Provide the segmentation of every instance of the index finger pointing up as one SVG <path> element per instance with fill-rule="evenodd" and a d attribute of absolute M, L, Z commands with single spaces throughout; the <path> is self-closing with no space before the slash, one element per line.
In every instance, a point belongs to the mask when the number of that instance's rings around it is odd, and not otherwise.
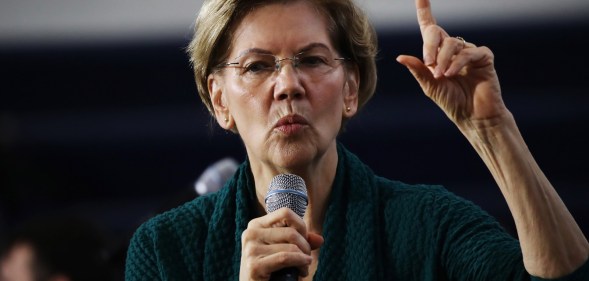
<path fill-rule="evenodd" d="M 418 21 L 422 35 L 423 35 L 426 28 L 431 25 L 435 25 L 436 21 L 431 12 L 431 8 L 430 1 L 428 0 L 415 0 Z"/>

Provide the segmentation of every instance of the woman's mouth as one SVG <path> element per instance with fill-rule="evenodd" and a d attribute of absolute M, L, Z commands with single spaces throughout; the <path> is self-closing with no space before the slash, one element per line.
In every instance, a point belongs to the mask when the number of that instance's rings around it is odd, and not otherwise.
<path fill-rule="evenodd" d="M 274 129 L 286 135 L 294 135 L 302 131 L 308 124 L 307 120 L 303 117 L 295 114 L 296 115 L 289 115 L 282 118 L 275 124 Z"/>

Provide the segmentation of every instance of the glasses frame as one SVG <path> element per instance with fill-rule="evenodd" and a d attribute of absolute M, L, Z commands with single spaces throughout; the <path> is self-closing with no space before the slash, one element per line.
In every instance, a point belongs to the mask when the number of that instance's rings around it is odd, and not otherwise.
<path fill-rule="evenodd" d="M 275 71 L 279 71 L 281 67 L 281 63 L 286 60 L 289 60 L 293 62 L 293 67 L 297 68 L 299 63 L 299 58 L 304 54 L 308 52 L 301 52 L 296 54 L 295 53 L 292 57 L 288 57 L 280 58 L 277 56 L 269 54 L 262 54 L 264 55 L 271 56 L 275 58 Z M 232 67 L 230 66 L 241 68 L 245 66 L 237 66 L 241 63 L 237 62 L 226 62 L 228 63 L 223 63 L 218 66 L 218 68 L 219 68 Z M 343 57 L 339 57 L 337 58 L 333 58 L 334 61 L 347 61 L 351 59 Z M 242 56 L 239 56 L 234 59 L 235 60 L 241 57 Z"/>
<path fill-rule="evenodd" d="M 271 56 L 275 58 L 274 62 L 275 66 L 273 74 L 279 73 L 282 66 L 282 62 L 289 60 L 291 61 L 294 68 L 298 69 L 299 65 L 300 57 L 306 53 L 310 53 L 308 51 L 304 51 L 293 55 L 294 56 L 281 58 L 275 55 L 269 54 L 260 54 L 263 55 Z M 241 66 L 239 62 L 228 62 L 220 64 L 216 67 L 217 71 L 226 68 L 230 67 L 239 68 L 246 68 L 246 66 Z M 333 58 L 333 61 L 350 61 L 350 58 L 342 57 Z M 244 55 L 240 55 L 232 60 L 237 60 Z"/>

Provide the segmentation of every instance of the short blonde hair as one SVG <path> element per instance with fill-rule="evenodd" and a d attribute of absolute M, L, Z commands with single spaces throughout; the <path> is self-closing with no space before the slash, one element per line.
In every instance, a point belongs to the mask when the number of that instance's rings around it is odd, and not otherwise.
<path fill-rule="evenodd" d="M 193 69 L 199 95 L 211 114 L 215 115 L 207 84 L 207 77 L 227 58 L 233 34 L 237 26 L 246 15 L 258 7 L 274 3 L 285 3 L 297 1 L 307 1 L 315 5 L 320 13 L 325 15 L 329 23 L 328 30 L 335 48 L 343 56 L 347 57 L 358 67 L 360 79 L 358 106 L 360 110 L 372 96 L 376 87 L 377 76 L 375 59 L 377 52 L 377 39 L 375 31 L 364 12 L 350 0 L 205 0 L 195 23 L 194 35 L 187 49 Z"/>

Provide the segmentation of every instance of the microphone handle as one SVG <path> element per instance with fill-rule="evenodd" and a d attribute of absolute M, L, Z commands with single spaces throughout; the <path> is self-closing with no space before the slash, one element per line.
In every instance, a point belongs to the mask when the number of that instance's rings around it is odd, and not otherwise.
<path fill-rule="evenodd" d="M 297 268 L 292 267 L 290 268 L 284 268 L 280 270 L 276 271 L 271 274 L 270 281 L 298 281 L 299 273 Z"/>

